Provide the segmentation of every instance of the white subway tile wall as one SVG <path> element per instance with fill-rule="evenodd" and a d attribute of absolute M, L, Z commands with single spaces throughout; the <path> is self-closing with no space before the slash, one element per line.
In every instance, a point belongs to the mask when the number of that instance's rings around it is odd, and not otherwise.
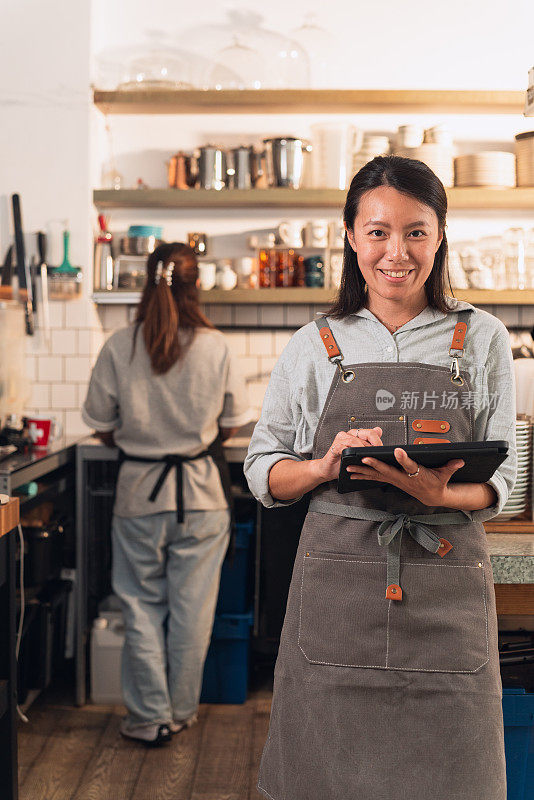
<path fill-rule="evenodd" d="M 51 386 L 51 408 L 55 410 L 74 409 L 78 409 L 78 386 L 75 384 L 56 384 Z"/>
<path fill-rule="evenodd" d="M 51 328 L 49 342 L 45 341 L 42 331 L 38 328 L 34 337 L 27 337 L 26 372 L 32 383 L 32 390 L 27 413 L 51 414 L 61 423 L 70 437 L 90 433 L 81 419 L 80 413 L 92 367 L 103 343 L 113 331 L 128 324 L 134 319 L 135 307 L 119 306 L 96 306 L 88 299 L 64 302 L 54 301 L 50 304 Z M 238 359 L 248 386 L 250 403 L 256 417 L 260 414 L 266 387 L 274 364 L 296 329 L 326 310 L 318 306 L 261 306 L 253 304 L 245 306 L 205 306 L 204 311 L 216 325 L 220 325 L 232 351 Z M 483 307 L 510 327 L 520 326 L 526 328 L 534 327 L 534 309 L 528 306 L 508 306 L 501 305 Z"/>

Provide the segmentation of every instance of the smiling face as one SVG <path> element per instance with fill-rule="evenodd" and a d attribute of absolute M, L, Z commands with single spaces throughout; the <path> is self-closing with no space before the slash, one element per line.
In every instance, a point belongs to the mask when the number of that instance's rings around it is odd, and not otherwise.
<path fill-rule="evenodd" d="M 357 254 L 358 264 L 368 288 L 370 303 L 374 299 L 380 302 L 389 300 L 413 303 L 425 298 L 424 284 L 433 268 L 434 258 L 443 238 L 435 211 L 429 206 L 388 186 L 381 186 L 362 194 L 353 230 L 346 229 L 350 245 Z"/>

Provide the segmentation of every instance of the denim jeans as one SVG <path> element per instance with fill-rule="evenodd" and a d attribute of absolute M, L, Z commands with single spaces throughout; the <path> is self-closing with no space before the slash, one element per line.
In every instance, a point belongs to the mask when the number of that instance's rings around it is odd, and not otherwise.
<path fill-rule="evenodd" d="M 176 512 L 165 512 L 130 518 L 114 516 L 112 526 L 112 587 L 122 604 L 125 623 L 125 643 L 122 658 L 122 686 L 124 703 L 128 711 L 127 722 L 132 725 L 168 724 L 172 721 L 183 722 L 196 714 L 200 697 L 204 664 L 212 632 L 222 564 L 228 546 L 230 514 L 228 510 L 186 511 L 184 523 L 177 523 Z"/>

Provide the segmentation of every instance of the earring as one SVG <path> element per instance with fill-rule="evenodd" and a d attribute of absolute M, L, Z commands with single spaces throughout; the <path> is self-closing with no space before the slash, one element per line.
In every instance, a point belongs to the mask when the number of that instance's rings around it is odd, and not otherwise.
<path fill-rule="evenodd" d="M 163 262 L 159 261 L 157 265 L 154 282 L 155 280 L 155 285 L 158 285 L 163 273 Z"/>

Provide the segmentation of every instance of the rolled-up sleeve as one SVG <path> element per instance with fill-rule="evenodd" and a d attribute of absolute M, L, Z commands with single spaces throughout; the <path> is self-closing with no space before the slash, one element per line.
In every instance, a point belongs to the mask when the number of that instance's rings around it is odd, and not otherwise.
<path fill-rule="evenodd" d="M 493 337 L 486 366 L 489 407 L 483 435 L 474 437 L 480 440 L 506 440 L 509 446 L 507 458 L 487 482 L 496 491 L 498 498 L 496 503 L 484 509 L 467 512 L 469 517 L 475 521 L 487 521 L 501 512 L 515 484 L 517 475 L 516 424 L 516 400 L 515 377 L 509 334 L 505 326 L 501 325 Z"/>
<path fill-rule="evenodd" d="M 118 399 L 118 390 L 117 375 L 110 350 L 105 343 L 100 352 L 92 372 L 85 401 L 82 407 L 82 420 L 91 428 L 100 432 L 108 432 L 116 429 L 120 421 Z"/>
<path fill-rule="evenodd" d="M 265 395 L 260 418 L 254 429 L 244 464 L 244 471 L 251 493 L 266 507 L 286 506 L 299 501 L 300 496 L 288 501 L 275 500 L 269 492 L 269 473 L 274 464 L 283 459 L 303 460 L 295 451 L 296 429 L 294 419 L 295 411 L 292 406 L 290 382 L 280 361 L 274 367 Z"/>

